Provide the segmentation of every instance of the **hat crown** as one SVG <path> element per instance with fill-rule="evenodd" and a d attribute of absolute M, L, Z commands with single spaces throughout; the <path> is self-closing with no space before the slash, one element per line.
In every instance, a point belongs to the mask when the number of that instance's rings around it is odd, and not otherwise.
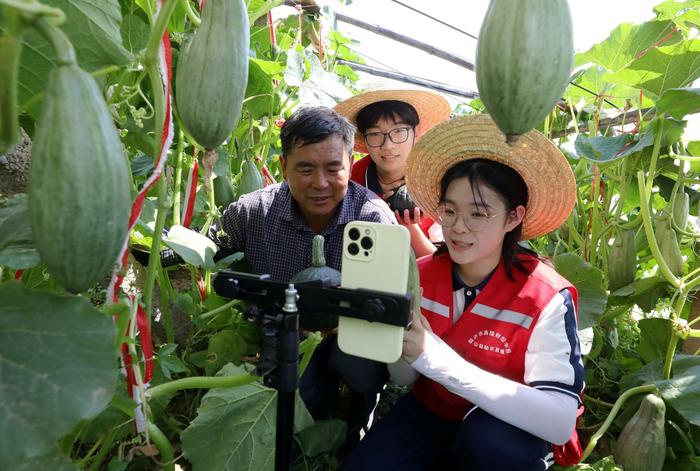
<path fill-rule="evenodd" d="M 462 161 L 477 158 L 493 160 L 509 166 L 519 173 L 528 187 L 528 204 L 522 230 L 522 240 L 535 238 L 554 230 L 564 222 L 574 207 L 576 196 L 576 183 L 571 167 L 559 149 L 542 134 L 534 130 L 524 133 L 515 144 L 507 144 L 504 135 L 488 115 L 467 115 L 439 124 L 426 133 L 412 150 L 407 161 L 405 173 L 408 189 L 418 206 L 435 219 L 440 197 L 440 184 L 443 176 L 450 167 Z"/>

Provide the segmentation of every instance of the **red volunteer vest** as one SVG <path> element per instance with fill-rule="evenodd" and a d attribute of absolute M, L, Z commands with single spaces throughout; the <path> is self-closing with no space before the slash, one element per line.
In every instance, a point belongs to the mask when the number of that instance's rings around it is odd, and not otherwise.
<path fill-rule="evenodd" d="M 499 264 L 488 283 L 453 325 L 452 261 L 448 253 L 436 257 L 426 256 L 418 261 L 422 289 L 421 312 L 428 320 L 434 332 L 463 357 L 471 363 L 485 370 L 524 384 L 525 356 L 530 337 L 542 311 L 557 292 L 567 287 L 571 292 L 574 304 L 577 305 L 577 293 L 575 288 L 552 268 L 527 255 L 520 257 L 528 273 L 513 269 L 513 281 L 506 274 L 503 264 Z M 467 400 L 450 392 L 441 385 L 421 375 L 414 386 L 412 391 L 425 407 L 444 419 L 457 421 L 464 417 L 471 405 Z"/>
<path fill-rule="evenodd" d="M 372 161 L 370 156 L 366 154 L 366 156 L 354 162 L 351 169 L 350 180 L 355 182 L 363 186 L 367 187 L 366 176 L 367 178 L 367 170 Z M 428 231 L 434 222 L 430 217 L 424 216 L 421 221 L 419 227 L 426 237 L 430 237 Z M 383 195 L 379 194 L 380 198 Z"/>

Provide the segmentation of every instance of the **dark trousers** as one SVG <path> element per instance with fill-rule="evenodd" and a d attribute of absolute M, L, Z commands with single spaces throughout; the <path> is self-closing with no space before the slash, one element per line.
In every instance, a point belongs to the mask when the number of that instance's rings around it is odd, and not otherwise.
<path fill-rule="evenodd" d="M 388 372 L 386 364 L 346 354 L 339 349 L 337 342 L 337 336 L 333 335 L 325 338 L 317 348 L 300 380 L 300 394 L 308 410 L 315 419 L 325 419 L 335 417 L 338 403 L 340 380 L 344 381 L 352 392 L 353 400 L 353 423 L 348 424 L 351 429 L 356 425 L 365 425 L 376 403 L 376 397 L 388 379 Z"/>
<path fill-rule="evenodd" d="M 357 446 L 344 463 L 343 471 L 399 470 L 403 471 L 454 470 L 515 471 L 544 470 L 548 467 L 547 460 L 551 461 L 551 447 L 549 443 L 492 416 L 479 408 L 475 408 L 461 421 L 453 422 L 442 419 L 425 408 L 412 394 L 408 393 L 401 398 L 387 415 L 374 426 Z"/>

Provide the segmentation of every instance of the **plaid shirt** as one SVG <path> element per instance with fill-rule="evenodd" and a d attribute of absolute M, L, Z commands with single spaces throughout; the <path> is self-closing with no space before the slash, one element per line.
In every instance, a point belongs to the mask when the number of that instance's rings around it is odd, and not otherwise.
<path fill-rule="evenodd" d="M 225 236 L 216 237 L 216 226 L 209 235 L 222 247 L 235 252 L 244 252 L 254 274 L 269 274 L 273 280 L 287 282 L 296 274 L 312 265 L 312 241 L 316 233 L 309 227 L 301 216 L 287 182 L 272 185 L 243 196 L 224 211 L 221 222 Z M 348 190 L 339 209 L 321 234 L 325 239 L 325 257 L 327 266 L 341 270 L 343 230 L 346 224 L 354 220 L 396 224 L 396 219 L 384 201 L 372 192 L 353 182 L 349 182 Z"/>

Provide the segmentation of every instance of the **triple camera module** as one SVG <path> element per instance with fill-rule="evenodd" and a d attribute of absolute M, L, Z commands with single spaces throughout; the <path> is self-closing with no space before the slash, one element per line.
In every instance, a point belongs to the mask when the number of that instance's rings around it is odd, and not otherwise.
<path fill-rule="evenodd" d="M 370 257 L 374 243 L 372 236 L 371 238 L 372 231 L 368 228 L 359 229 L 354 227 L 348 231 L 348 236 L 351 242 L 347 246 L 347 250 L 350 255 L 355 256 L 361 253 L 366 257 Z"/>

